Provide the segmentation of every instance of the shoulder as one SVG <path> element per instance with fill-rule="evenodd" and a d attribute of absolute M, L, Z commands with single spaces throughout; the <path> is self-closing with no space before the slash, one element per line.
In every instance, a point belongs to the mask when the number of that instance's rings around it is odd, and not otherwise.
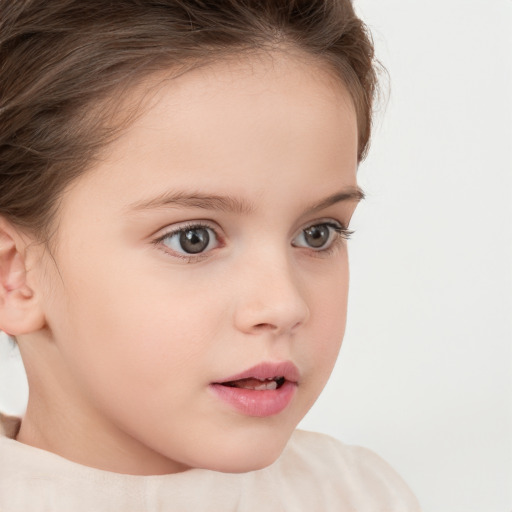
<path fill-rule="evenodd" d="M 316 487 L 322 489 L 323 494 L 328 493 L 335 499 L 341 500 L 346 510 L 394 512 L 419 512 L 420 508 L 416 499 L 402 478 L 380 457 L 372 451 L 362 447 L 347 445 L 327 435 L 296 430 L 278 462 L 284 468 L 288 468 L 302 481 L 315 482 Z"/>

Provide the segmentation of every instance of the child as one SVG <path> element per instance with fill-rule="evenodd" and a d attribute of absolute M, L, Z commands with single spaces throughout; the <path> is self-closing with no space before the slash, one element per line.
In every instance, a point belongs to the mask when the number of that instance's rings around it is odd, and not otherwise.
<path fill-rule="evenodd" d="M 23 358 L 30 390 L 26 416 L 0 440 L 0 510 L 5 511 L 202 511 L 418 511 L 418 504 L 401 479 L 378 457 L 365 449 L 346 446 L 326 436 L 294 430 L 324 387 L 335 362 L 344 332 L 348 282 L 347 246 L 350 219 L 362 195 L 355 173 L 368 145 L 376 80 L 371 41 L 349 0 L 116 0 L 23 0 L 0 0 L 0 328 L 16 340 Z"/>

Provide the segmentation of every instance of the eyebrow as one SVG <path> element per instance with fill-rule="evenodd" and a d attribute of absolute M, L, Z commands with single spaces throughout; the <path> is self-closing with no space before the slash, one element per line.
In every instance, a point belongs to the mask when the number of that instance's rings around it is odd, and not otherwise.
<path fill-rule="evenodd" d="M 362 189 L 358 187 L 350 187 L 349 189 L 343 190 L 328 197 L 324 199 L 317 203 L 313 204 L 306 208 L 306 213 L 313 213 L 317 211 L 322 210 L 339 202 L 344 202 L 348 201 L 357 203 L 361 201 L 366 197 Z"/>
<path fill-rule="evenodd" d="M 188 193 L 184 192 L 172 192 L 170 193 L 164 193 L 150 200 L 142 201 L 130 204 L 127 208 L 128 211 L 146 211 L 144 210 L 178 207 L 198 208 L 208 210 L 214 210 L 237 214 L 251 214 L 255 209 L 254 205 L 248 201 L 237 197 L 229 196 L 210 195 L 197 192 Z M 351 201 L 358 202 L 364 199 L 365 195 L 363 191 L 358 187 L 349 187 L 330 196 L 318 202 L 313 203 L 305 208 L 305 213 L 313 213 L 326 208 L 340 202 Z"/>
<path fill-rule="evenodd" d="M 169 193 L 164 193 L 150 200 L 138 202 L 129 205 L 127 209 L 133 211 L 141 211 L 151 209 L 158 209 L 172 207 L 180 207 L 197 208 L 209 210 L 215 210 L 238 214 L 248 214 L 254 211 L 254 206 L 249 202 L 245 200 L 230 196 L 209 195 L 197 192 L 188 193 L 184 192 L 173 192 Z"/>

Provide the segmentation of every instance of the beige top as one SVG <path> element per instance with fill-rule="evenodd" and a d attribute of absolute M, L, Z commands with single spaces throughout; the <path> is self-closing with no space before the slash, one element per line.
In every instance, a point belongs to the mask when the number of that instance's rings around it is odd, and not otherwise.
<path fill-rule="evenodd" d="M 0 436 L 0 512 L 188 512 L 284 512 L 417 512 L 421 509 L 407 486 L 391 467 L 375 454 L 364 448 L 345 445 L 325 435 L 296 430 L 279 460 L 267 468 L 243 474 L 228 474 L 200 469 L 193 469 L 177 474 L 158 476 L 136 476 L 112 473 L 80 465 L 49 452 L 25 445 L 5 436 Z M 17 432 L 14 424 L 4 430 L 12 436 Z"/>

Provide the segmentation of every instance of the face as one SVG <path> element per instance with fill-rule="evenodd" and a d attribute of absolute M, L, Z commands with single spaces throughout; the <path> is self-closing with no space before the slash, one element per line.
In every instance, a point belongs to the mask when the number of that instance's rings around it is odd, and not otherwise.
<path fill-rule="evenodd" d="M 48 260 L 41 289 L 50 338 L 46 355 L 49 386 L 65 414 L 53 414 L 55 432 L 74 431 L 68 442 L 63 434 L 54 449 L 83 464 L 125 473 L 148 474 L 171 473 L 195 466 L 233 473 L 262 468 L 277 459 L 294 429 L 321 392 L 334 365 L 344 333 L 348 285 L 347 228 L 359 197 L 356 181 L 357 153 L 356 117 L 348 92 L 324 70 L 293 56 L 272 55 L 241 62 L 229 61 L 196 70 L 160 84 L 144 114 L 108 149 L 101 161 L 72 185 L 64 195 L 59 213 L 54 265 Z"/>

